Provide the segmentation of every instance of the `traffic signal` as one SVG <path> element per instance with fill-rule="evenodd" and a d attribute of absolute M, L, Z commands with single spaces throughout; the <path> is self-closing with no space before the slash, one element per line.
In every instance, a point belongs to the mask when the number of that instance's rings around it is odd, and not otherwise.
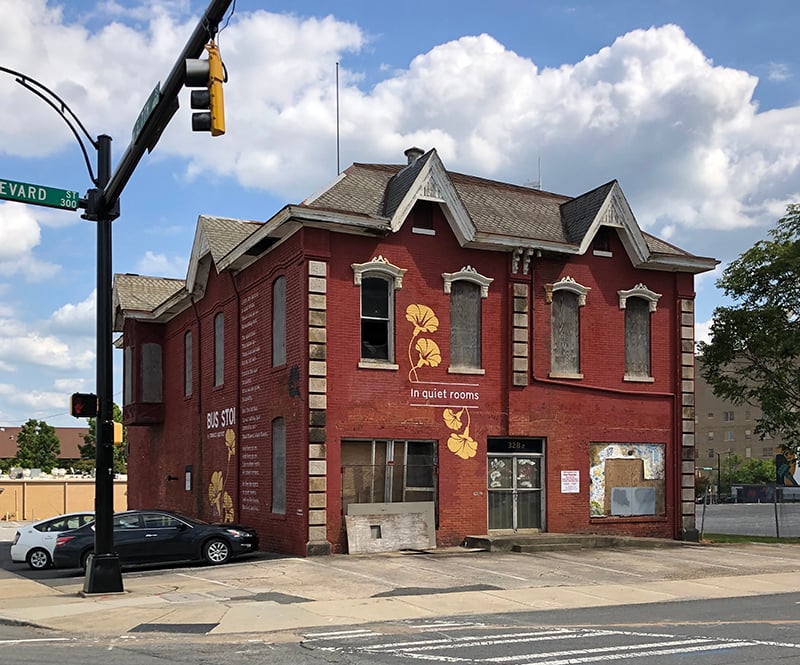
<path fill-rule="evenodd" d="M 124 441 L 123 440 L 123 427 L 122 423 L 114 421 L 113 424 L 113 443 L 116 445 L 122 445 Z"/>
<path fill-rule="evenodd" d="M 97 395 L 89 393 L 75 393 L 71 395 L 70 406 L 71 415 L 78 418 L 93 418 L 97 416 L 98 412 L 98 399 Z"/>
<path fill-rule="evenodd" d="M 186 87 L 207 88 L 203 90 L 191 90 L 190 103 L 192 109 L 202 109 L 202 111 L 192 114 L 192 131 L 208 131 L 214 136 L 225 134 L 225 127 L 223 85 L 226 79 L 225 72 L 218 48 L 212 40 L 204 47 L 208 53 L 208 59 L 186 59 L 185 64 L 185 83 Z"/>

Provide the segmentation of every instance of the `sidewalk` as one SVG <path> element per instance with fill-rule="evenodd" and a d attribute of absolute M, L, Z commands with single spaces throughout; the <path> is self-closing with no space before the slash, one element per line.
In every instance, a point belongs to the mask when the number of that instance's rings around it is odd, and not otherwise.
<path fill-rule="evenodd" d="M 221 567 L 192 566 L 166 570 L 133 570 L 123 572 L 124 593 L 82 597 L 83 576 L 55 577 L 35 581 L 11 574 L 0 580 L 0 621 L 32 624 L 71 634 L 112 635 L 161 632 L 223 637 L 233 634 L 267 634 L 271 641 L 293 640 L 308 628 L 347 626 L 385 621 L 688 600 L 800 592 L 800 546 L 751 544 L 731 546 L 693 545 L 675 542 L 674 546 L 642 549 L 634 547 L 527 553 L 469 551 L 459 548 L 374 555 L 340 555 L 306 558 L 269 556 L 262 553 Z"/>

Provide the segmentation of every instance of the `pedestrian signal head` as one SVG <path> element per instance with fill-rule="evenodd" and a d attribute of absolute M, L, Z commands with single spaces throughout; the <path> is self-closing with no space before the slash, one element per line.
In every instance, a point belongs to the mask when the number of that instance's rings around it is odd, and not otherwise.
<path fill-rule="evenodd" d="M 93 418 L 97 416 L 98 412 L 98 399 L 97 395 L 89 393 L 75 393 L 71 395 L 70 408 L 71 415 L 78 418 Z"/>

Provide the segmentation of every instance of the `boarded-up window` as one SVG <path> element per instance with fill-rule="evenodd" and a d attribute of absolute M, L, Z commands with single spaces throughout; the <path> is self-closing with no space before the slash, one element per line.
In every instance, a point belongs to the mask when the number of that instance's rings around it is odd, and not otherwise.
<path fill-rule="evenodd" d="M 133 367 L 133 350 L 130 346 L 126 346 L 124 350 L 124 374 L 123 397 L 123 404 L 126 405 L 133 403 L 133 389 L 132 385 Z"/>
<path fill-rule="evenodd" d="M 625 313 L 625 376 L 630 377 L 650 377 L 651 373 L 650 358 L 650 313 L 649 304 L 645 299 L 637 297 L 627 298 Z"/>
<path fill-rule="evenodd" d="M 272 362 L 273 366 L 285 365 L 286 359 L 286 278 L 282 276 L 275 280 L 273 285 L 272 318 Z"/>
<path fill-rule="evenodd" d="M 223 384 L 224 378 L 224 313 L 218 313 L 214 318 L 214 386 L 219 386 Z"/>
<path fill-rule="evenodd" d="M 552 294 L 552 347 L 551 352 L 552 367 L 551 372 L 555 374 L 578 374 L 580 369 L 579 303 L 577 294 L 567 290 L 558 290 Z"/>
<path fill-rule="evenodd" d="M 162 349 L 161 345 L 154 343 L 146 343 L 142 345 L 142 402 L 155 403 L 160 403 L 163 399 L 163 379 L 162 356 Z"/>
<path fill-rule="evenodd" d="M 191 330 L 185 333 L 184 342 L 184 393 L 186 397 L 191 396 L 192 392 L 192 376 L 193 372 L 192 367 L 192 335 Z"/>
<path fill-rule="evenodd" d="M 452 283 L 450 295 L 450 362 L 452 367 L 459 368 L 481 368 L 481 300 L 480 285 L 464 280 L 459 280 Z"/>
<path fill-rule="evenodd" d="M 285 514 L 286 510 L 286 437 L 285 422 L 283 418 L 276 418 L 272 423 L 272 513 Z"/>

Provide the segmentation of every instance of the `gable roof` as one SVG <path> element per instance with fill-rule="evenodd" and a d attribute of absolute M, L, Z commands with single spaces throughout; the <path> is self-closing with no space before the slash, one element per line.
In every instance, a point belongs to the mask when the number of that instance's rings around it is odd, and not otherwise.
<path fill-rule="evenodd" d="M 383 236 L 399 231 L 417 200 L 437 202 L 460 245 L 492 251 L 513 252 L 539 250 L 564 254 L 580 255 L 590 251 L 593 238 L 601 227 L 615 227 L 633 265 L 637 268 L 698 273 L 714 269 L 718 260 L 696 256 L 641 230 L 616 179 L 574 198 L 527 187 L 447 171 L 435 148 L 424 153 L 416 148 L 407 150 L 407 164 L 352 164 L 325 188 L 297 205 L 286 206 L 264 223 L 209 216 L 199 216 L 186 281 L 128 275 L 115 276 L 115 330 L 121 330 L 124 317 L 166 320 L 189 305 L 191 297 L 202 297 L 212 264 L 217 271 L 242 269 L 278 242 L 303 226 L 322 227 L 332 231 Z"/>

